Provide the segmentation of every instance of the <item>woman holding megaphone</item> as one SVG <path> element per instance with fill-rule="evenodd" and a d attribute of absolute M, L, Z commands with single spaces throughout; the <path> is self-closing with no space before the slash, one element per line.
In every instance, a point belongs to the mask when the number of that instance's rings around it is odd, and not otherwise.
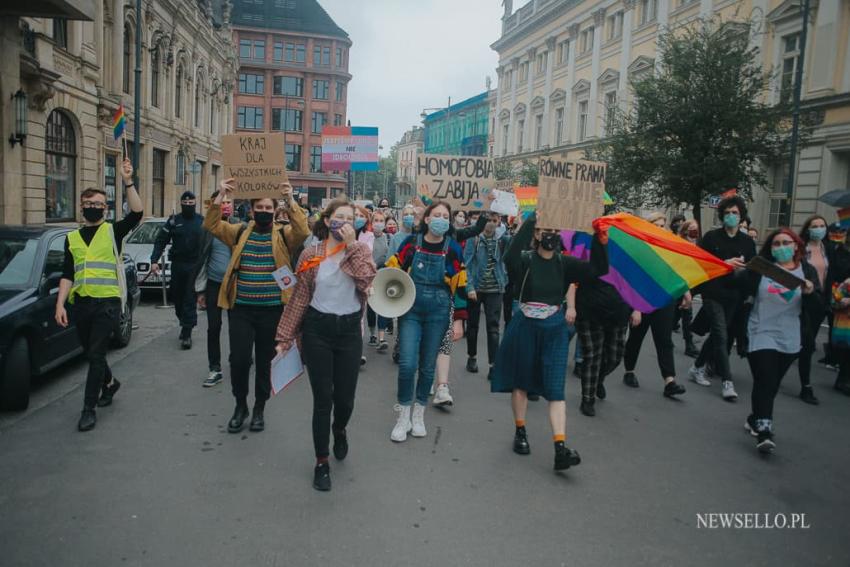
<path fill-rule="evenodd" d="M 312 424 L 314 447 L 317 460 L 313 485 L 317 490 L 326 491 L 331 489 L 328 458 L 330 432 L 334 439 L 333 451 L 336 460 L 343 460 L 349 451 L 346 428 L 353 410 L 362 346 L 361 320 L 365 309 L 367 294 L 377 271 L 368 245 L 357 241 L 354 225 L 355 208 L 342 197 L 331 202 L 314 225 L 313 232 L 320 242 L 304 251 L 298 264 L 296 285 L 279 323 L 277 334 L 277 350 L 281 353 L 288 351 L 295 340 L 300 339 L 303 357 L 307 367 L 314 401 Z M 330 418 L 333 411 L 333 426 Z"/>
<path fill-rule="evenodd" d="M 436 201 L 426 208 L 418 232 L 408 237 L 387 263 L 388 267 L 399 268 L 409 273 L 415 285 L 416 295 L 413 307 L 400 318 L 400 354 L 396 414 L 397 419 L 390 438 L 396 442 L 406 441 L 408 432 L 415 437 L 425 437 L 424 413 L 434 376 L 437 357 L 443 337 L 451 323 L 451 309 L 456 296 L 465 297 L 466 277 L 461 246 L 447 234 L 451 225 L 451 208 L 448 204 Z M 454 309 L 456 333 L 462 336 L 462 321 L 466 316 L 465 309 Z M 418 366 L 418 381 L 414 379 Z"/>

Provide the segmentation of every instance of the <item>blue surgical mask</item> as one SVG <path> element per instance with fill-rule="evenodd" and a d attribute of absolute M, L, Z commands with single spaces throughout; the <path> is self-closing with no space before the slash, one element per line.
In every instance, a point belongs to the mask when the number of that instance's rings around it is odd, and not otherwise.
<path fill-rule="evenodd" d="M 775 260 L 779 263 L 786 263 L 791 261 L 794 257 L 795 249 L 793 246 L 779 246 L 771 249 L 772 254 Z"/>
<path fill-rule="evenodd" d="M 823 240 L 826 235 L 826 227 L 818 227 L 816 228 L 809 228 L 809 234 L 810 238 L 815 241 L 819 241 Z"/>
<path fill-rule="evenodd" d="M 449 230 L 450 226 L 449 220 L 441 217 L 433 217 L 430 222 L 429 227 L 430 232 L 437 236 L 442 236 Z"/>
<path fill-rule="evenodd" d="M 731 213 L 727 213 L 723 218 L 723 222 L 725 227 L 729 228 L 738 227 L 740 223 L 739 215 Z"/>
<path fill-rule="evenodd" d="M 363 228 L 366 224 L 366 219 L 362 217 L 358 217 L 354 219 L 354 228 L 358 230 Z"/>
<path fill-rule="evenodd" d="M 495 231 L 495 235 L 494 235 L 496 239 L 500 239 L 506 233 L 507 229 L 504 224 L 501 224 L 496 227 Z"/>
<path fill-rule="evenodd" d="M 406 215 L 402 216 L 403 226 L 407 228 L 411 228 L 414 226 L 415 216 L 413 215 Z"/>

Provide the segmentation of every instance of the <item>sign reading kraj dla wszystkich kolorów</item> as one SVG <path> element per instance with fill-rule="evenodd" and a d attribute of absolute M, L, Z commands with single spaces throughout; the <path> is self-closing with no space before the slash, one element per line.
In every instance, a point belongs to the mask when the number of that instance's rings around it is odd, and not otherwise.
<path fill-rule="evenodd" d="M 223 135 L 221 139 L 222 149 L 222 164 L 225 178 L 235 178 L 234 198 L 249 199 L 271 197 L 278 197 L 281 192 L 281 184 L 288 182 L 285 164 L 284 137 L 282 133 L 265 133 Z"/>
<path fill-rule="evenodd" d="M 485 195 L 497 186 L 494 164 L 491 158 L 476 156 L 442 155 L 431 154 L 418 154 L 417 159 L 416 176 L 418 193 L 432 199 L 447 202 L 454 208 L 467 209 L 481 209 L 485 207 Z"/>
<path fill-rule="evenodd" d="M 378 171 L 378 127 L 349 127 L 325 126 L 322 130 L 322 171 Z"/>

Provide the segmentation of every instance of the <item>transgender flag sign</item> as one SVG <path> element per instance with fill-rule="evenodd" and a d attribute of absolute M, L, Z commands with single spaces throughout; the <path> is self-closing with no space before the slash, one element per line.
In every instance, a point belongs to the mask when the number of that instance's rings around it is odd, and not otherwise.
<path fill-rule="evenodd" d="M 322 171 L 378 171 L 378 127 L 343 127 L 325 126 L 322 130 Z"/>

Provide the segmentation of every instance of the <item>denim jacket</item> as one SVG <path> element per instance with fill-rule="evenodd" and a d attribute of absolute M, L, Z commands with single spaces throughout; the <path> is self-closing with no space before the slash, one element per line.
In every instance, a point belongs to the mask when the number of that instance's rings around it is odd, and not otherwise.
<path fill-rule="evenodd" d="M 464 261 L 467 267 L 468 281 L 468 286 L 470 290 L 477 290 L 479 283 L 483 277 L 488 264 L 487 252 L 487 248 L 482 241 L 483 235 L 467 240 L 464 245 Z M 502 257 L 509 243 L 509 237 L 505 234 L 501 239 L 497 240 L 496 261 L 495 268 L 495 277 L 499 287 L 499 293 L 503 293 L 507 284 L 507 272 Z"/>

